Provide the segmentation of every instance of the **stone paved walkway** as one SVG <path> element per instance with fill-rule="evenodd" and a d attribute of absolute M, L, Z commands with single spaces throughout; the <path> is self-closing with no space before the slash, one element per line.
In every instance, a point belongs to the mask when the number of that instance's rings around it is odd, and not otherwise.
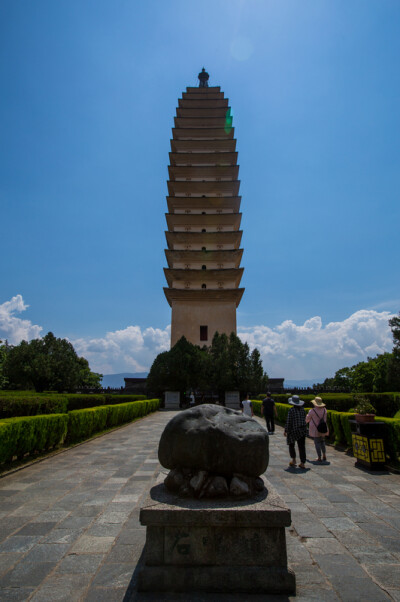
<path fill-rule="evenodd" d="M 160 411 L 141 420 L 0 479 L 0 597 L 1 601 L 68 602 L 80 601 L 113 602 L 174 600 L 199 602 L 261 600 L 274 601 L 370 601 L 400 600 L 400 476 L 387 473 L 374 474 L 354 468 L 354 459 L 329 447 L 328 454 L 329 465 L 306 464 L 310 470 L 289 469 L 286 443 L 280 426 L 270 440 L 271 458 L 267 476 L 292 510 L 293 523 L 287 534 L 289 563 L 297 575 L 297 597 L 274 596 L 166 595 L 136 594 L 136 570 L 146 535 L 138 520 L 141 501 L 160 469 L 157 459 L 157 446 L 163 427 L 173 414 Z M 311 459 L 316 457 L 312 441 L 307 441 L 307 453 Z"/>

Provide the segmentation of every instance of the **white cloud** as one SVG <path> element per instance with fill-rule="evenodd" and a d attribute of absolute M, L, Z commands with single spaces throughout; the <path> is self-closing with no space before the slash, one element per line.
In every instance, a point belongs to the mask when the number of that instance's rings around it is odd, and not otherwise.
<path fill-rule="evenodd" d="M 306 379 L 331 377 L 338 368 L 351 365 L 392 349 L 392 335 L 387 321 L 393 314 L 387 311 L 359 310 L 341 322 L 331 322 L 324 326 L 319 316 L 311 317 L 301 325 L 297 325 L 291 320 L 286 320 L 273 328 L 262 325 L 247 328 L 239 327 L 238 333 L 242 340 L 247 341 L 251 348 L 257 347 L 260 351 L 264 367 L 271 377 L 284 377 L 288 379 Z M 143 329 L 139 326 L 132 325 L 123 329 L 110 332 L 99 338 L 79 338 L 71 341 L 79 355 L 87 359 L 92 370 L 106 374 L 124 372 L 139 372 L 148 371 L 157 354 L 170 348 L 170 325 L 163 329 L 149 327 Z M 21 295 L 17 295 L 0 306 L 0 339 L 8 339 L 11 344 L 17 344 L 23 339 L 28 340 L 41 336 L 42 327 L 14 316 L 28 309 Z M 62 337 L 62 333 L 55 334 Z"/>
<path fill-rule="evenodd" d="M 360 310 L 341 322 L 331 322 L 324 327 L 320 317 L 316 316 L 305 321 L 303 325 L 297 325 L 290 319 L 275 327 L 259 326 L 238 329 L 238 334 L 243 341 L 247 341 L 251 348 L 257 347 L 261 353 L 264 367 L 271 377 L 284 377 L 288 379 L 301 379 L 324 378 L 333 375 L 335 371 L 344 366 L 349 366 L 386 351 L 391 351 L 393 345 L 391 331 L 387 322 L 393 314 L 386 311 Z"/>
<path fill-rule="evenodd" d="M 85 357 L 88 361 L 92 370 L 106 374 L 125 372 L 144 372 L 148 370 L 157 354 L 170 348 L 170 327 L 168 326 L 163 330 L 150 327 L 142 330 L 139 326 L 129 326 L 124 329 L 106 333 L 105 337 L 92 339 L 79 338 L 71 341 L 78 355 Z"/>
<path fill-rule="evenodd" d="M 29 340 L 40 337 L 42 327 L 32 324 L 31 321 L 22 319 L 15 316 L 16 313 L 20 313 L 26 310 L 29 306 L 25 304 L 21 295 L 18 294 L 9 301 L 7 301 L 0 305 L 0 339 L 3 340 L 7 339 L 10 344 L 17 344 L 23 340 Z"/>

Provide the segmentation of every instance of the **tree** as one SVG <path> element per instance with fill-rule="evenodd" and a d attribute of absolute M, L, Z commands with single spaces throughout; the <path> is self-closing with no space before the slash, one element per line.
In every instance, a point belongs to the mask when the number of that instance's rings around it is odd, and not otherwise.
<path fill-rule="evenodd" d="M 0 389 L 4 389 L 7 384 L 7 379 L 4 372 L 5 366 L 6 356 L 8 347 L 7 343 L 7 341 L 5 345 L 0 339 Z"/>
<path fill-rule="evenodd" d="M 267 377 L 263 370 L 259 350 L 254 350 L 251 354 L 248 344 L 243 342 L 233 333 L 229 336 L 216 332 L 213 338 L 211 346 L 201 348 L 188 342 L 183 336 L 170 351 L 161 353 L 156 357 L 150 370 L 147 382 L 148 390 L 159 395 L 166 390 L 177 390 L 183 392 L 191 389 L 210 390 L 218 392 L 221 397 L 226 390 L 239 390 L 242 394 L 250 390 L 257 392 L 266 389 Z"/>
<path fill-rule="evenodd" d="M 47 390 L 64 391 L 71 392 L 81 387 L 88 386 L 96 388 L 100 387 L 101 374 L 91 372 L 86 358 L 79 358 L 70 342 L 65 339 L 56 338 L 50 331 L 43 339 L 35 339 L 29 342 L 22 341 L 19 345 L 9 348 L 4 365 L 5 374 L 9 382 L 9 388 L 26 389 L 34 388 L 38 393 Z"/>
<path fill-rule="evenodd" d="M 392 357 L 389 363 L 388 368 L 388 386 L 391 391 L 400 391 L 400 312 L 399 315 L 394 317 L 389 320 L 389 326 L 391 327 L 393 339 L 394 346 L 392 352 Z"/>

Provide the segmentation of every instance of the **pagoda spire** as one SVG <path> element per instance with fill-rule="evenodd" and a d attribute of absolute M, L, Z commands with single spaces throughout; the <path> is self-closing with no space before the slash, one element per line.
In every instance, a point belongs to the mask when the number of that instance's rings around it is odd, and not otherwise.
<path fill-rule="evenodd" d="M 208 83 L 209 75 L 205 70 L 204 66 L 201 71 L 198 75 L 199 82 L 199 86 L 200 88 L 204 87 L 208 87 Z"/>

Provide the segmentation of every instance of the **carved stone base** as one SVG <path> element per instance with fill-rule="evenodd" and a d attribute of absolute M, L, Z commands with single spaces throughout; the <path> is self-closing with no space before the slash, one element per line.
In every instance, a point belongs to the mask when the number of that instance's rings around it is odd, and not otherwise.
<path fill-rule="evenodd" d="M 147 527 L 144 565 L 139 575 L 138 590 L 143 591 L 184 592 L 195 591 L 201 592 L 286 593 L 295 593 L 295 575 L 287 566 L 285 527 L 291 525 L 290 511 L 268 481 L 264 478 L 266 489 L 251 500 L 209 500 L 183 499 L 167 491 L 162 483 L 165 475 L 161 475 L 160 480 L 151 490 L 140 512 L 140 522 Z"/>

